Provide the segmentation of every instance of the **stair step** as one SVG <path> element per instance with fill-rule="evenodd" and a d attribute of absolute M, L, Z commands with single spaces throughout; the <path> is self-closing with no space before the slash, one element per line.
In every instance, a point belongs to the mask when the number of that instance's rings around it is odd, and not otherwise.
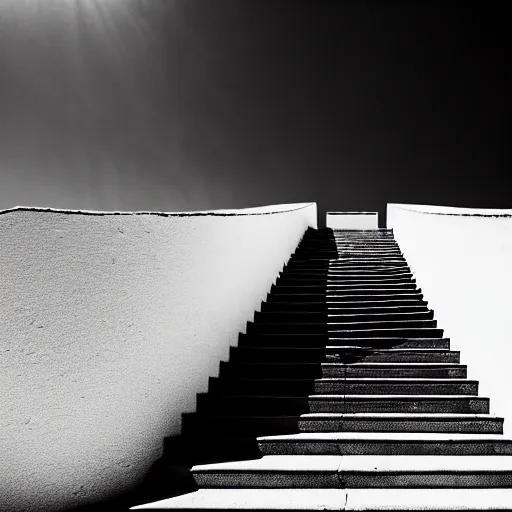
<path fill-rule="evenodd" d="M 356 347 L 363 350 L 374 349 L 380 350 L 387 349 L 439 349 L 450 350 L 450 338 L 423 338 L 419 337 L 415 338 L 387 337 L 351 338 L 334 337 L 330 334 L 328 343 L 326 347 L 328 354 L 337 354 L 345 351 L 351 347 Z M 345 362 L 350 364 L 350 361 Z"/>
<path fill-rule="evenodd" d="M 434 318 L 434 314 L 433 310 L 425 310 L 427 311 L 397 312 L 390 311 L 380 312 L 371 312 L 349 313 L 342 311 L 332 312 L 334 311 L 329 311 L 328 318 L 329 323 L 342 323 L 366 320 L 431 320 Z"/>
<path fill-rule="evenodd" d="M 384 282 L 395 283 L 410 282 L 414 282 L 413 275 L 407 272 L 400 274 L 383 275 L 379 274 L 360 274 L 344 275 L 330 274 L 326 272 L 315 272 L 311 271 L 305 272 L 283 270 L 280 274 L 279 278 L 283 283 L 287 280 L 296 282 L 309 281 L 322 281 L 342 283 L 347 283 Z"/>
<path fill-rule="evenodd" d="M 309 294 L 313 294 L 318 293 L 332 295 L 330 294 L 339 295 L 343 294 L 352 295 L 366 295 L 405 294 L 420 293 L 422 289 L 418 289 L 414 283 L 413 284 L 404 286 L 392 285 L 382 284 L 384 285 L 343 285 L 337 286 L 296 284 L 294 285 L 284 285 L 280 284 L 271 286 L 270 294 L 298 294 L 302 293 Z"/>
<path fill-rule="evenodd" d="M 302 263 L 290 261 L 284 268 L 283 271 L 290 275 L 293 273 L 301 274 L 302 273 L 311 273 L 335 276 L 381 276 L 385 275 L 390 276 L 400 276 L 411 273 L 411 269 L 407 265 L 393 266 L 388 265 L 384 266 L 353 266 L 331 267 L 327 264 L 320 265 L 314 262 Z"/>
<path fill-rule="evenodd" d="M 326 352 L 325 348 L 321 348 L 273 347 L 230 347 L 230 361 L 236 362 L 271 363 L 319 363 L 324 362 L 326 356 Z"/>
<path fill-rule="evenodd" d="M 323 299 L 316 302 L 288 302 L 282 301 L 266 302 L 262 302 L 261 311 L 266 312 L 278 311 L 299 312 L 309 311 L 314 312 L 325 312 L 331 314 L 371 313 L 386 312 L 399 312 L 428 311 L 428 304 L 425 300 L 385 301 L 362 301 L 335 303 L 331 302 L 327 303 L 324 296 Z"/>
<path fill-rule="evenodd" d="M 188 435 L 202 435 L 206 430 L 209 435 L 247 437 L 254 437 L 268 435 L 274 435 L 294 433 L 298 433 L 298 423 L 300 416 L 286 415 L 286 413 L 264 416 L 255 412 L 250 415 L 225 414 L 207 415 L 195 413 L 183 414 L 183 424 L 182 431 Z"/>
<path fill-rule="evenodd" d="M 196 483 L 202 488 L 213 487 L 251 487 L 266 488 L 315 487 L 327 488 L 340 487 L 340 483 L 337 475 L 341 457 L 337 456 L 313 456 L 265 456 L 259 459 L 238 462 L 214 464 L 202 466 L 193 466 L 192 471 Z"/>
<path fill-rule="evenodd" d="M 408 287 L 413 290 L 416 287 L 415 280 L 409 277 L 383 277 L 381 278 L 369 276 L 355 278 L 353 277 L 348 279 L 343 276 L 335 276 L 331 275 L 323 276 L 316 276 L 292 275 L 284 274 L 276 279 L 276 286 L 323 286 L 329 289 L 333 287 L 352 287 L 359 288 L 365 286 L 368 288 L 383 287 Z"/>
<path fill-rule="evenodd" d="M 254 323 L 276 323 L 280 322 L 287 323 L 333 323 L 337 324 L 342 323 L 349 323 L 365 321 L 385 321 L 408 320 L 432 320 L 434 316 L 434 312 L 430 309 L 425 311 L 399 312 L 388 311 L 384 312 L 360 312 L 355 313 L 337 312 L 311 312 L 307 311 L 283 312 L 254 312 Z"/>
<path fill-rule="evenodd" d="M 324 296 L 324 300 L 319 302 L 275 302 L 271 303 L 267 302 L 262 302 L 261 308 L 261 312 L 319 312 L 327 315 L 327 306 Z"/>
<path fill-rule="evenodd" d="M 226 377 L 231 378 L 235 377 L 254 378 L 269 378 L 282 379 L 305 378 L 320 378 L 322 375 L 322 366 L 318 363 L 241 363 L 235 364 L 231 362 L 221 362 L 220 370 L 219 374 L 220 378 Z"/>
<path fill-rule="evenodd" d="M 372 305 L 422 305 L 426 304 L 421 293 L 414 292 L 407 294 L 380 294 L 363 295 L 365 294 L 338 295 L 314 293 L 276 293 L 267 295 L 266 302 L 319 302 L 324 301 L 332 305 L 341 304 L 348 306 L 349 305 L 344 303 L 364 303 L 369 306 Z"/>
<path fill-rule="evenodd" d="M 367 350 L 361 349 L 347 349 L 341 346 L 339 351 L 331 349 L 333 353 L 328 354 L 326 348 L 294 347 L 230 347 L 230 361 L 234 362 L 273 363 L 321 363 L 325 362 L 338 363 L 346 361 L 361 363 L 385 362 L 392 363 L 460 363 L 460 353 L 456 351 L 436 349 L 375 349 Z"/>
<path fill-rule="evenodd" d="M 341 329 L 342 325 L 336 327 L 331 325 L 329 327 L 330 338 L 344 337 L 346 338 L 351 337 L 358 338 L 369 337 L 374 338 L 391 337 L 414 338 L 443 338 L 443 329 L 424 327 L 401 327 L 357 329 L 348 328 L 348 324 L 345 324 L 345 328 Z"/>
<path fill-rule="evenodd" d="M 407 313 L 428 312 L 433 311 L 428 308 L 428 304 L 424 301 L 421 303 L 413 302 L 411 306 L 407 301 L 405 305 L 391 305 L 394 303 L 366 306 L 364 302 L 356 303 L 352 305 L 349 303 L 329 304 L 327 311 L 328 315 L 341 315 L 362 314 L 366 315 L 375 314 L 396 314 Z"/>
<path fill-rule="evenodd" d="M 322 376 L 326 378 L 341 377 L 357 378 L 358 377 L 365 378 L 372 377 L 376 378 L 383 377 L 388 378 L 392 377 L 401 378 L 467 378 L 467 369 L 466 365 L 461 365 L 445 363 L 373 363 L 358 363 L 347 365 L 335 363 L 322 363 Z"/>
<path fill-rule="evenodd" d="M 315 392 L 315 383 L 314 379 L 309 379 L 299 378 L 293 379 L 251 378 L 232 377 L 220 379 L 210 377 L 210 382 L 215 392 L 225 396 L 238 396 L 242 395 L 288 397 L 306 397 Z"/>
<path fill-rule="evenodd" d="M 396 348 L 403 349 L 417 349 L 421 348 L 450 350 L 450 338 L 409 338 L 390 337 L 356 338 L 336 338 L 330 337 L 326 334 L 267 334 L 251 333 L 239 335 L 239 347 L 281 347 L 326 348 L 326 353 L 334 355 L 351 350 L 350 355 L 354 354 L 354 349 L 358 353 L 360 348 L 364 350 L 363 355 L 368 354 L 369 349 L 379 350 Z"/>
<path fill-rule="evenodd" d="M 370 377 L 364 378 L 356 378 L 352 377 L 342 378 L 322 378 L 314 381 L 314 392 L 322 394 L 338 394 L 342 395 L 349 394 L 354 395 L 358 394 L 387 395 L 393 394 L 408 395 L 478 395 L 478 382 L 473 380 L 461 379 L 430 379 L 408 378 L 374 378 Z"/>
<path fill-rule="evenodd" d="M 230 437 L 222 437 L 218 435 L 211 435 L 207 432 L 203 432 L 200 436 L 178 435 L 165 438 L 164 443 L 164 453 L 162 458 L 170 461 L 174 464 L 181 464 L 190 466 L 193 464 L 218 462 L 231 460 L 254 459 L 262 456 L 258 446 L 257 440 L 253 437 L 244 438 L 232 436 Z"/>
<path fill-rule="evenodd" d="M 298 416 L 309 412 L 309 407 L 308 396 L 305 392 L 302 396 L 292 395 L 276 395 L 266 394 L 262 392 L 258 394 L 244 394 L 242 389 L 239 394 L 230 394 L 218 395 L 203 393 L 197 394 L 197 412 L 202 414 L 217 415 L 248 416 Z M 271 389 L 267 393 L 273 393 Z"/>
<path fill-rule="evenodd" d="M 328 263 L 329 272 L 338 272 L 354 270 L 364 270 L 368 272 L 372 270 L 380 272 L 394 271 L 401 272 L 410 272 L 410 268 L 405 260 L 382 260 L 372 261 L 367 259 L 337 260 L 330 259 Z M 307 263 L 309 267 L 314 267 L 311 261 Z"/>
<path fill-rule="evenodd" d="M 401 455 L 349 455 L 345 456 L 325 455 L 268 455 L 261 458 L 248 461 L 232 462 L 193 467 L 192 472 L 197 484 L 201 487 L 313 488 L 357 488 L 424 487 L 427 482 L 429 488 L 448 487 L 469 487 L 473 488 L 512 487 L 512 457 L 505 455 L 484 455 L 476 456 L 438 455 L 434 456 L 424 455 L 413 456 Z"/>
<path fill-rule="evenodd" d="M 467 455 L 512 455 L 512 441 L 498 434 L 420 433 L 401 432 L 397 433 L 365 432 L 338 432 L 334 433 L 302 433 L 298 434 L 261 437 L 257 439 L 261 452 L 265 455 Z"/>
<path fill-rule="evenodd" d="M 376 331 L 395 329 L 408 332 L 415 332 L 419 329 L 429 329 L 436 333 L 435 335 L 443 330 L 437 329 L 437 320 L 408 320 L 372 321 L 371 320 L 358 322 L 293 323 L 247 322 L 247 334 L 317 334 L 345 332 Z M 413 334 L 411 337 L 418 337 Z M 402 337 L 409 337 L 405 335 Z"/>
<path fill-rule="evenodd" d="M 502 488 L 481 489 L 477 488 L 419 488 L 409 489 L 403 488 L 375 489 L 321 489 L 309 488 L 287 489 L 228 489 L 203 489 L 184 495 L 134 507 L 131 510 L 167 510 L 174 509 L 194 511 L 217 510 L 286 511 L 337 511 L 424 510 L 465 510 L 512 510 L 512 489 Z"/>
<path fill-rule="evenodd" d="M 320 348 L 324 349 L 329 343 L 329 339 L 327 333 L 321 334 L 302 334 L 294 333 L 295 334 L 278 333 L 270 334 L 260 333 L 239 334 L 239 347 L 283 347 L 281 348 L 289 347 L 301 347 Z"/>
<path fill-rule="evenodd" d="M 325 349 L 327 363 L 343 363 L 347 364 L 360 363 L 386 362 L 391 363 L 436 363 L 440 362 L 449 363 L 460 363 L 460 352 L 440 349 L 416 349 L 408 348 L 376 349 L 374 348 L 368 349 L 364 347 L 335 347 L 329 346 L 329 349 Z"/>
<path fill-rule="evenodd" d="M 401 395 L 382 394 L 374 395 L 352 394 L 339 395 L 335 394 L 316 394 L 310 396 L 309 405 L 311 413 L 377 412 L 393 412 L 398 411 L 402 412 L 441 413 L 464 413 L 489 414 L 489 398 L 463 395 Z"/>
<path fill-rule="evenodd" d="M 361 413 L 306 413 L 301 416 L 299 423 L 299 427 L 302 432 L 393 432 L 401 433 L 408 432 L 478 433 L 484 433 L 503 434 L 503 419 L 489 414 L 474 414 L 420 413 L 414 412 L 410 413 L 400 412 L 383 413 L 373 412 L 363 412 Z"/>

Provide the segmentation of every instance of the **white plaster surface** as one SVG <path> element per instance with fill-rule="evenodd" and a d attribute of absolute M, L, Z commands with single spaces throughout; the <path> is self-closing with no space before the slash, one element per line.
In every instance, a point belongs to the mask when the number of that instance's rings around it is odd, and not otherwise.
<path fill-rule="evenodd" d="M 430 489 L 426 488 L 404 489 L 313 489 L 202 489 L 197 492 L 133 508 L 132 510 L 204 509 L 215 510 L 252 510 L 257 509 L 280 510 L 367 511 L 388 510 L 510 510 L 512 506 L 512 489 Z"/>
<path fill-rule="evenodd" d="M 452 350 L 461 350 L 461 363 L 468 365 L 468 378 L 480 380 L 479 395 L 490 397 L 491 412 L 505 417 L 504 431 L 510 435 L 512 431 L 512 403 L 510 396 L 512 381 L 511 363 L 512 358 L 510 318 L 512 307 L 512 210 L 490 210 L 416 205 L 388 204 L 387 215 L 388 227 L 393 228 L 395 236 L 429 304 L 434 311 L 439 327 L 445 330 L 445 337 L 450 337 Z"/>
<path fill-rule="evenodd" d="M 336 230 L 353 229 L 373 230 L 378 228 L 378 212 L 363 212 L 355 214 L 350 214 L 350 212 L 344 212 L 341 214 L 337 214 L 333 212 L 326 212 L 326 227 Z"/>
<path fill-rule="evenodd" d="M 236 345 L 238 334 L 252 316 L 309 225 L 316 227 L 316 204 L 299 204 L 239 211 L 235 216 L 220 212 L 197 216 L 178 214 L 84 214 L 60 211 L 15 210 L 0 214 L 0 456 L 3 466 L 0 475 L 0 510 L 12 512 L 35 510 L 58 510 L 103 499 L 137 484 L 161 453 L 164 437 L 180 432 L 181 413 L 194 411 L 196 393 L 207 390 L 208 376 L 217 376 L 219 361 L 227 359 L 230 345 Z"/>

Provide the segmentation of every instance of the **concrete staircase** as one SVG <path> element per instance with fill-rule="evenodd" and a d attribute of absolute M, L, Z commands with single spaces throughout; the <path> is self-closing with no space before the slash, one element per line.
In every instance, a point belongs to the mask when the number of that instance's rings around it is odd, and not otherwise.
<path fill-rule="evenodd" d="M 503 419 L 489 414 L 489 399 L 478 395 L 478 382 L 467 378 L 467 368 L 460 364 L 460 353 L 450 350 L 450 340 L 444 337 L 389 229 L 359 231 L 309 230 L 245 333 L 240 335 L 239 346 L 232 349 L 229 363 L 222 363 L 219 378 L 211 379 L 209 393 L 199 396 L 197 412 L 184 417 L 181 445 L 197 459 L 229 461 L 193 466 L 192 471 L 198 491 L 140 506 L 133 509 L 160 510 L 511 510 L 512 502 L 512 441 L 503 437 Z"/>

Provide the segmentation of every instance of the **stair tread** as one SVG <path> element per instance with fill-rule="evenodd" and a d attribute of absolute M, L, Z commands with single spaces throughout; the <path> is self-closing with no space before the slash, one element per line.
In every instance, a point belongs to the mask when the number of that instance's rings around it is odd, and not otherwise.
<path fill-rule="evenodd" d="M 313 441 L 318 442 L 347 441 L 389 441 L 402 442 L 413 441 L 434 442 L 439 441 L 472 442 L 476 441 L 487 442 L 495 442 L 512 443 L 512 439 L 504 437 L 502 434 L 486 434 L 444 433 L 388 432 L 328 432 L 322 433 L 317 432 L 313 433 L 306 432 L 304 433 L 285 435 L 263 436 L 257 438 L 258 442 L 309 442 Z"/>
<path fill-rule="evenodd" d="M 192 493 L 139 506 L 134 507 L 130 510 L 167 510 L 171 509 L 194 510 L 273 510 L 285 511 L 289 510 L 318 511 L 333 510 L 331 511 L 343 510 L 346 499 L 346 491 L 342 489 L 201 489 Z"/>
<path fill-rule="evenodd" d="M 355 413 L 351 412 L 340 413 L 330 412 L 318 412 L 316 413 L 306 413 L 300 416 L 303 419 L 320 418 L 325 419 L 362 418 L 395 419 L 402 419 L 417 420 L 433 418 L 434 419 L 449 419 L 458 420 L 481 419 L 493 419 L 498 420 L 503 418 L 492 414 L 464 413 L 412 413 L 400 412 L 396 413 L 382 412 L 359 412 Z"/>
<path fill-rule="evenodd" d="M 456 472 L 461 473 L 474 472 L 479 473 L 500 471 L 512 472 L 512 456 L 502 455 L 419 455 L 413 456 L 401 455 L 267 455 L 258 459 L 193 466 L 192 473 L 213 472 L 279 472 L 294 473 L 343 472 L 352 471 L 368 473 L 391 472 L 396 473 L 419 472 Z"/>
<path fill-rule="evenodd" d="M 378 395 L 370 394 L 366 395 L 362 394 L 314 394 L 309 396 L 310 400 L 337 400 L 341 401 L 354 400 L 395 400 L 408 401 L 420 399 L 425 401 L 426 399 L 433 400 L 445 399 L 452 400 L 488 400 L 487 397 L 468 395 L 428 395 L 416 394 L 412 395 L 392 394 L 384 394 Z"/>
<path fill-rule="evenodd" d="M 489 489 L 468 488 L 464 489 L 440 489 L 422 488 L 408 489 L 400 488 L 378 489 L 320 489 L 308 488 L 306 489 L 201 489 L 192 493 L 139 506 L 133 507 L 132 510 L 167 510 L 171 509 L 194 510 L 274 510 L 285 511 L 290 510 L 307 511 L 417 510 L 512 510 L 512 489 L 503 488 Z"/>
<path fill-rule="evenodd" d="M 474 383 L 478 382 L 477 380 L 453 378 L 452 379 L 436 378 L 408 378 L 395 377 L 391 378 L 369 377 L 354 378 L 352 377 L 323 377 L 321 378 L 314 379 L 315 382 L 361 382 L 376 383 L 380 382 L 384 383 L 393 382 L 402 383 L 406 382 L 417 383 L 439 383 L 443 382 L 452 384 L 455 383 Z"/>

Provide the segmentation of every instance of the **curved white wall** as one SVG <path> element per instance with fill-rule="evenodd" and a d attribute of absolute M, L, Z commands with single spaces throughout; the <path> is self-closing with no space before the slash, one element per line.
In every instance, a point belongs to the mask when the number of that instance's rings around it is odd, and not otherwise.
<path fill-rule="evenodd" d="M 453 350 L 461 350 L 461 362 L 468 365 L 468 377 L 480 380 L 480 394 L 491 398 L 491 413 L 505 417 L 505 433 L 512 434 L 512 402 L 509 395 L 512 384 L 512 333 L 510 321 L 512 310 L 512 210 L 488 210 L 412 205 L 389 204 L 387 212 L 387 226 L 393 228 L 396 238 L 417 278 L 418 285 L 422 288 L 430 306 L 434 309 L 440 327 L 445 329 L 445 335 L 451 338 Z"/>
<path fill-rule="evenodd" d="M 316 207 L 315 203 L 197 214 L 109 214 L 17 209 L 0 214 L 0 340 L 1 438 L 0 511 L 54 510 L 104 499 L 139 482 L 153 462 L 161 456 L 163 437 L 180 432 L 180 414 L 195 409 L 195 393 L 207 390 L 208 376 L 217 374 L 219 361 L 227 358 L 230 345 L 236 345 L 238 333 L 244 329 L 308 226 L 316 227 Z"/>

